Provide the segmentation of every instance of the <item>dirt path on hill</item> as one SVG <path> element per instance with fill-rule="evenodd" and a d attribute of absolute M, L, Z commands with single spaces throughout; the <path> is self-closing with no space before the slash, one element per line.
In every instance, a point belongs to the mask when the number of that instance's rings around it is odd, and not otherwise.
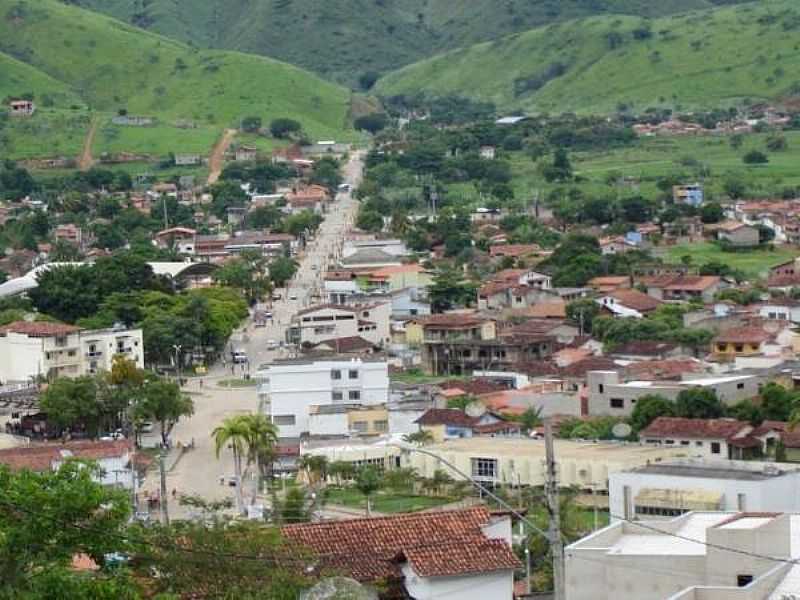
<path fill-rule="evenodd" d="M 221 138 L 214 147 L 209 158 L 209 173 L 207 182 L 209 186 L 217 182 L 221 174 L 224 164 L 224 157 L 225 153 L 230 146 L 234 139 L 237 131 L 232 129 L 227 129 Z"/>
<path fill-rule="evenodd" d="M 93 166 L 94 162 L 92 154 L 92 146 L 99 123 L 99 119 L 95 116 L 91 122 L 89 130 L 86 135 L 81 153 L 78 159 L 78 169 L 81 171 L 87 171 Z"/>

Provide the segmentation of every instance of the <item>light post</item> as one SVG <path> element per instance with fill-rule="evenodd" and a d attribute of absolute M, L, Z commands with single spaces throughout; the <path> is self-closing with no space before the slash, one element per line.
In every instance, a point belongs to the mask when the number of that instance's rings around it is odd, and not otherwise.
<path fill-rule="evenodd" d="M 181 354 L 182 345 L 176 345 L 178 344 L 172 346 L 175 351 L 175 359 L 177 382 L 179 387 L 182 387 L 181 375 L 180 352 Z"/>

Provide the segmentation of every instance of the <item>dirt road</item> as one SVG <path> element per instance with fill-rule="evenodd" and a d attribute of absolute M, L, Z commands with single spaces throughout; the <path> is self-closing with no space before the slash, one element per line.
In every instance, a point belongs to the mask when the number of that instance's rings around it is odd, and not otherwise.
<path fill-rule="evenodd" d="M 91 122 L 89 131 L 87 133 L 81 153 L 78 159 L 78 169 L 81 171 L 87 171 L 93 166 L 94 162 L 92 155 L 92 147 L 94 139 L 99 123 L 99 119 L 95 116 Z"/>
<path fill-rule="evenodd" d="M 232 129 L 227 129 L 221 138 L 214 147 L 209 158 L 209 174 L 207 182 L 209 186 L 217 182 L 224 166 L 224 157 L 225 153 L 235 138 L 237 131 Z"/>

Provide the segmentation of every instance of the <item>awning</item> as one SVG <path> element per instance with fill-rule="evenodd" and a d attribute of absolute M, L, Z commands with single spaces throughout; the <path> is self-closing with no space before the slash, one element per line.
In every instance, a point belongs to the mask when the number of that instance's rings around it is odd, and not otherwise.
<path fill-rule="evenodd" d="M 690 490 L 650 488 L 641 488 L 634 500 L 635 506 L 659 508 L 698 510 L 722 510 L 723 493 L 705 490 Z"/>

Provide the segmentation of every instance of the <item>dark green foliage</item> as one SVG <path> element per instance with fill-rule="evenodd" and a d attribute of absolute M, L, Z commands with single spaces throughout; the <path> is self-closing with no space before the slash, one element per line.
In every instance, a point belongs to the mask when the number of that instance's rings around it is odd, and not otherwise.
<path fill-rule="evenodd" d="M 722 417 L 725 413 L 725 409 L 721 402 L 717 397 L 713 390 L 698 387 L 681 391 L 676 399 L 675 406 L 677 416 L 688 418 L 709 419 Z"/>
<path fill-rule="evenodd" d="M 354 122 L 354 129 L 366 131 L 374 135 L 388 126 L 388 116 L 384 113 L 374 113 L 357 118 Z"/>
<path fill-rule="evenodd" d="M 280 139 L 285 139 L 290 137 L 295 134 L 300 133 L 302 126 L 298 121 L 287 118 L 280 118 L 270 121 L 270 131 L 273 136 Z"/>
<path fill-rule="evenodd" d="M 647 395 L 637 399 L 636 404 L 631 415 L 629 422 L 631 426 L 636 433 L 644 429 L 657 418 L 662 416 L 671 417 L 676 415 L 676 408 L 675 403 L 661 396 L 655 395 Z"/>

